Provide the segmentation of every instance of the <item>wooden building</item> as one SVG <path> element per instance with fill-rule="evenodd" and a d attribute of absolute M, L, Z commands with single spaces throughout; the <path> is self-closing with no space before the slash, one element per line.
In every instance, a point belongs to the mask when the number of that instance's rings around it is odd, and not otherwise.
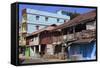
<path fill-rule="evenodd" d="M 64 59 L 69 58 L 67 59 L 76 60 L 83 60 L 83 58 L 86 59 L 88 54 L 92 54 L 93 54 L 93 50 L 94 50 L 94 55 L 95 54 L 95 50 L 94 49 L 96 48 L 96 12 L 95 10 L 84 14 L 82 14 L 69 21 L 62 24 L 58 26 L 52 25 L 45 28 L 44 28 L 32 33 L 32 34 L 26 37 L 27 43 L 27 44 L 33 48 L 33 52 L 42 55 L 42 56 L 46 54 L 50 55 L 54 55 L 59 56 L 63 55 Z M 87 52 L 83 50 L 85 49 L 83 48 L 87 48 L 87 51 Z M 89 55 L 88 58 L 91 58 L 91 56 Z M 89 48 L 91 49 L 88 50 L 88 48 Z"/>

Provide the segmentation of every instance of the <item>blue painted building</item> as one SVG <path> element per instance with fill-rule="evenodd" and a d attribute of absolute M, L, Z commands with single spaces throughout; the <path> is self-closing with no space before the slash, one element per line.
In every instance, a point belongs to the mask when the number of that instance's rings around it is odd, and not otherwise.
<path fill-rule="evenodd" d="M 72 56 L 76 56 L 74 55 L 78 56 L 82 56 L 81 57 L 77 59 L 84 60 L 89 60 L 97 58 L 96 57 L 96 41 L 92 40 L 92 41 L 89 42 L 89 41 L 82 43 L 74 43 L 70 45 L 69 56 L 71 57 Z"/>
<path fill-rule="evenodd" d="M 28 9 L 24 9 L 23 12 L 23 13 L 25 16 L 22 17 L 22 22 L 30 23 L 32 24 L 27 24 L 27 32 L 30 33 L 31 33 L 37 30 L 36 28 L 37 26 L 39 30 L 40 29 L 46 27 L 46 26 L 54 24 L 59 25 L 70 20 L 70 16 L 64 15 L 63 16 L 60 12 L 60 14 L 58 13 L 59 11 L 57 13 L 53 13 L 44 11 L 34 10 L 36 9 L 32 9 L 26 8 Z M 25 18 L 24 17 L 26 16 L 26 20 L 24 20 Z"/>

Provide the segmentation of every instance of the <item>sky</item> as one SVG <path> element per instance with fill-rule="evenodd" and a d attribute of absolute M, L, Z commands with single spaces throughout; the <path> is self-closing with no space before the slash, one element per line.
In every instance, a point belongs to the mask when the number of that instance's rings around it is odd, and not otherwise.
<path fill-rule="evenodd" d="M 26 8 L 29 8 L 37 10 L 44 11 L 48 12 L 55 13 L 60 10 L 62 10 L 72 12 L 76 12 L 81 14 L 86 13 L 90 11 L 95 10 L 94 8 L 90 8 L 76 7 L 68 7 L 56 6 L 52 6 L 48 5 L 50 6 L 45 5 L 47 6 L 43 5 L 38 5 L 34 4 L 36 5 L 23 4 L 19 4 L 19 22 L 21 22 L 22 14 L 22 10 Z M 34 27 L 34 29 L 35 29 L 35 28 Z"/>
<path fill-rule="evenodd" d="M 60 10 L 62 10 L 72 12 L 76 12 L 82 14 L 88 12 L 92 10 L 94 10 L 94 8 L 87 8 L 73 7 L 69 7 L 55 6 L 51 6 L 37 5 L 31 5 L 23 4 L 19 4 L 19 21 L 21 21 L 22 14 L 22 10 L 26 8 L 36 9 L 37 10 L 50 12 L 55 13 Z"/>

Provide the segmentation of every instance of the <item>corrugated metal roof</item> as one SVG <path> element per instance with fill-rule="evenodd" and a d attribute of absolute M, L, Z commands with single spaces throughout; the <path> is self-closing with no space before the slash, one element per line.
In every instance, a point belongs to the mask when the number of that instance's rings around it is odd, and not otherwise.
<path fill-rule="evenodd" d="M 29 36 L 38 34 L 44 31 L 49 31 L 53 30 L 56 26 L 48 26 L 48 27 L 41 29 L 38 30 L 29 35 Z"/>
<path fill-rule="evenodd" d="M 53 30 L 60 29 L 72 26 L 82 23 L 84 22 L 81 22 L 87 20 L 91 19 L 91 20 L 95 18 L 96 16 L 96 11 L 95 10 L 84 14 L 82 14 L 67 22 L 65 22 L 65 23 L 60 25 Z"/>

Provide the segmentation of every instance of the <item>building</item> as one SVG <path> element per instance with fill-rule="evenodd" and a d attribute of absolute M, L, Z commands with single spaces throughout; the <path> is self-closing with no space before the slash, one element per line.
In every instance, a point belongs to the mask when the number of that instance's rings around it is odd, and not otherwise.
<path fill-rule="evenodd" d="M 32 49 L 27 51 L 30 51 L 28 52 L 29 56 L 33 57 L 38 54 L 39 55 L 42 57 L 49 58 L 47 57 L 51 58 L 53 55 L 53 58 L 59 59 L 78 60 L 84 60 L 89 59 L 87 60 L 96 59 L 96 12 L 95 10 L 84 14 L 82 14 L 69 21 L 57 26 L 55 25 L 53 25 L 40 29 L 39 30 L 34 32 L 26 37 L 27 42 L 28 46 Z"/>
<path fill-rule="evenodd" d="M 57 25 L 62 24 L 63 22 L 66 22 L 70 20 L 70 17 L 66 15 L 62 15 L 60 14 L 60 15 L 56 13 L 50 13 L 51 12 L 39 11 L 39 10 L 29 9 L 28 7 L 27 9 L 23 9 L 23 11 L 22 11 L 22 23 L 21 22 L 19 26 L 20 26 L 20 29 L 19 29 L 20 32 L 19 32 L 20 34 L 19 34 L 19 46 L 20 48 L 19 48 L 19 51 L 23 51 L 23 53 L 25 56 L 29 57 L 30 55 L 35 55 L 33 54 L 34 52 L 32 52 L 33 51 L 32 49 L 31 46 L 33 46 L 33 45 L 28 46 L 29 44 L 27 44 L 26 37 L 29 34 L 40 29 L 39 29 L 47 27 L 48 25 L 51 25 L 52 23 L 54 24 L 57 23 Z M 35 40 L 37 41 L 33 42 L 34 45 L 39 45 L 39 43 L 38 43 L 38 38 L 36 37 Z M 33 48 L 34 49 L 34 51 L 38 49 L 36 49 L 37 47 L 36 48 Z M 30 52 L 30 49 L 31 49 L 31 52 Z M 32 52 L 32 54 L 30 54 Z M 40 49 L 39 49 L 40 52 Z M 34 40 L 34 39 L 33 39 Z M 22 52 L 21 52 L 22 53 Z"/>
<path fill-rule="evenodd" d="M 63 32 L 61 32 L 63 36 L 64 40 L 64 41 L 66 44 L 67 45 L 65 49 L 68 49 L 66 50 L 68 57 L 72 60 L 76 60 L 74 59 L 79 60 L 83 60 L 90 59 L 88 60 L 95 59 L 96 59 L 96 53 L 95 55 L 96 51 L 96 12 L 95 10 L 81 15 L 80 15 L 66 23 L 63 24 L 55 28 L 54 30 L 59 30 L 59 29 Z"/>
<path fill-rule="evenodd" d="M 26 17 L 27 21 L 26 19 L 27 27 L 27 32 L 30 33 L 31 33 L 37 30 L 38 29 L 44 28 L 46 26 L 53 24 L 59 25 L 63 23 L 64 22 L 68 22 L 66 21 L 70 20 L 70 16 L 66 15 L 62 15 L 58 13 L 54 13 L 43 11 L 32 9 L 27 8 L 23 10 L 23 13 L 26 15 L 22 17 Z M 22 19 L 23 21 L 25 20 L 23 19 Z M 32 24 L 33 24 L 33 25 L 32 26 Z"/>

